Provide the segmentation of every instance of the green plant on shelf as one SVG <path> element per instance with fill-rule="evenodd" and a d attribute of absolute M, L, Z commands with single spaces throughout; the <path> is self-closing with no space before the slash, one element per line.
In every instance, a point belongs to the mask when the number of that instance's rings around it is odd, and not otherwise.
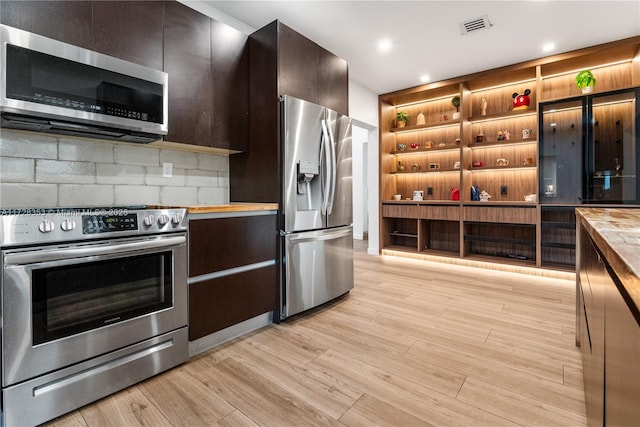
<path fill-rule="evenodd" d="M 576 87 L 580 90 L 584 92 L 588 92 L 592 91 L 596 84 L 596 80 L 593 74 L 590 70 L 583 70 L 576 75 L 575 80 Z"/>
<path fill-rule="evenodd" d="M 409 114 L 405 111 L 401 111 L 396 114 L 396 127 L 403 127 L 409 123 L 410 119 L 410 118 Z"/>

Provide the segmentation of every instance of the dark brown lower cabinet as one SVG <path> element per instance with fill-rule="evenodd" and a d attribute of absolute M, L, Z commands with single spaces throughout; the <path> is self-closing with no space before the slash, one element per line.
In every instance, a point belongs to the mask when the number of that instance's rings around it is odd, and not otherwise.
<path fill-rule="evenodd" d="M 637 321 L 616 285 L 612 282 L 606 291 L 606 302 L 605 335 L 606 339 L 605 374 L 605 426 L 640 426 L 640 327 Z"/>
<path fill-rule="evenodd" d="M 582 353 L 584 386 L 587 422 L 590 427 L 599 426 L 640 426 L 640 327 L 638 311 L 633 302 L 625 300 L 626 292 L 614 272 L 607 267 L 607 262 L 582 226 L 580 224 L 578 236 L 579 243 L 578 274 L 578 337 Z"/>
<path fill-rule="evenodd" d="M 266 312 L 274 310 L 277 303 L 277 295 L 273 286 L 277 281 L 277 266 L 271 266 L 191 284 L 189 292 L 190 309 L 189 324 L 189 340 L 193 341 Z"/>
<path fill-rule="evenodd" d="M 278 309 L 278 275 L 277 252 L 278 235 L 275 210 L 254 212 L 240 212 L 217 214 L 189 215 L 189 340 L 193 341 L 252 318 Z"/>

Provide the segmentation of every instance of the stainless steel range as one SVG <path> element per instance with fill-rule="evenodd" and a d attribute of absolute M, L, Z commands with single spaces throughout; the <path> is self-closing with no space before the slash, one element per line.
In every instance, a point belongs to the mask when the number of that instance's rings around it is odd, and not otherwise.
<path fill-rule="evenodd" d="M 155 210 L 142 207 L 117 208 L 31 209 L 13 209 L 0 212 L 1 297 L 2 421 L 6 427 L 40 424 L 181 363 L 188 358 L 187 248 L 186 244 L 187 222 L 184 209 Z"/>

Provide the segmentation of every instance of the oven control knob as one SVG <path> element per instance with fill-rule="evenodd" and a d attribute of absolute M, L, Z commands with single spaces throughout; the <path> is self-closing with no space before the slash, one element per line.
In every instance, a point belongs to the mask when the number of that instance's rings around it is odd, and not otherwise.
<path fill-rule="evenodd" d="M 66 219 L 62 221 L 61 227 L 63 231 L 70 231 L 74 229 L 75 229 L 76 225 L 75 221 L 71 219 Z"/>
<path fill-rule="evenodd" d="M 145 226 L 151 226 L 155 223 L 154 222 L 155 219 L 153 215 L 148 215 L 143 218 L 143 222 Z"/>
<path fill-rule="evenodd" d="M 163 214 L 158 217 L 158 223 L 160 227 L 162 227 L 167 224 L 170 220 L 169 216 L 165 214 Z"/>
<path fill-rule="evenodd" d="M 182 222 L 183 216 L 180 214 L 174 214 L 172 217 L 171 221 L 173 225 L 178 225 Z"/>
<path fill-rule="evenodd" d="M 43 233 L 47 233 L 52 231 L 55 229 L 55 225 L 52 221 L 48 219 L 44 219 L 38 226 L 38 230 Z"/>

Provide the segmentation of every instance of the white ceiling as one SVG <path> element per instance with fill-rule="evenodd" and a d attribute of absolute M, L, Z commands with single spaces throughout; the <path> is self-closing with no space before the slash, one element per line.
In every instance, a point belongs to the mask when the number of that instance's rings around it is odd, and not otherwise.
<path fill-rule="evenodd" d="M 349 62 L 350 79 L 378 94 L 386 93 L 422 84 L 420 76 L 427 73 L 432 81 L 442 80 L 629 37 L 640 35 L 640 0 L 626 1 L 556 1 L 552 0 L 512 1 L 239 1 L 200 0 L 200 6 L 189 0 L 182 0 L 187 4 L 247 33 L 259 28 L 277 19 Z M 487 14 L 492 27 L 462 36 L 459 23 L 480 17 Z M 381 38 L 389 38 L 395 47 L 387 53 L 378 52 L 376 45 Z M 551 52 L 543 52 L 542 47 L 545 43 L 555 43 L 556 49 Z"/>

